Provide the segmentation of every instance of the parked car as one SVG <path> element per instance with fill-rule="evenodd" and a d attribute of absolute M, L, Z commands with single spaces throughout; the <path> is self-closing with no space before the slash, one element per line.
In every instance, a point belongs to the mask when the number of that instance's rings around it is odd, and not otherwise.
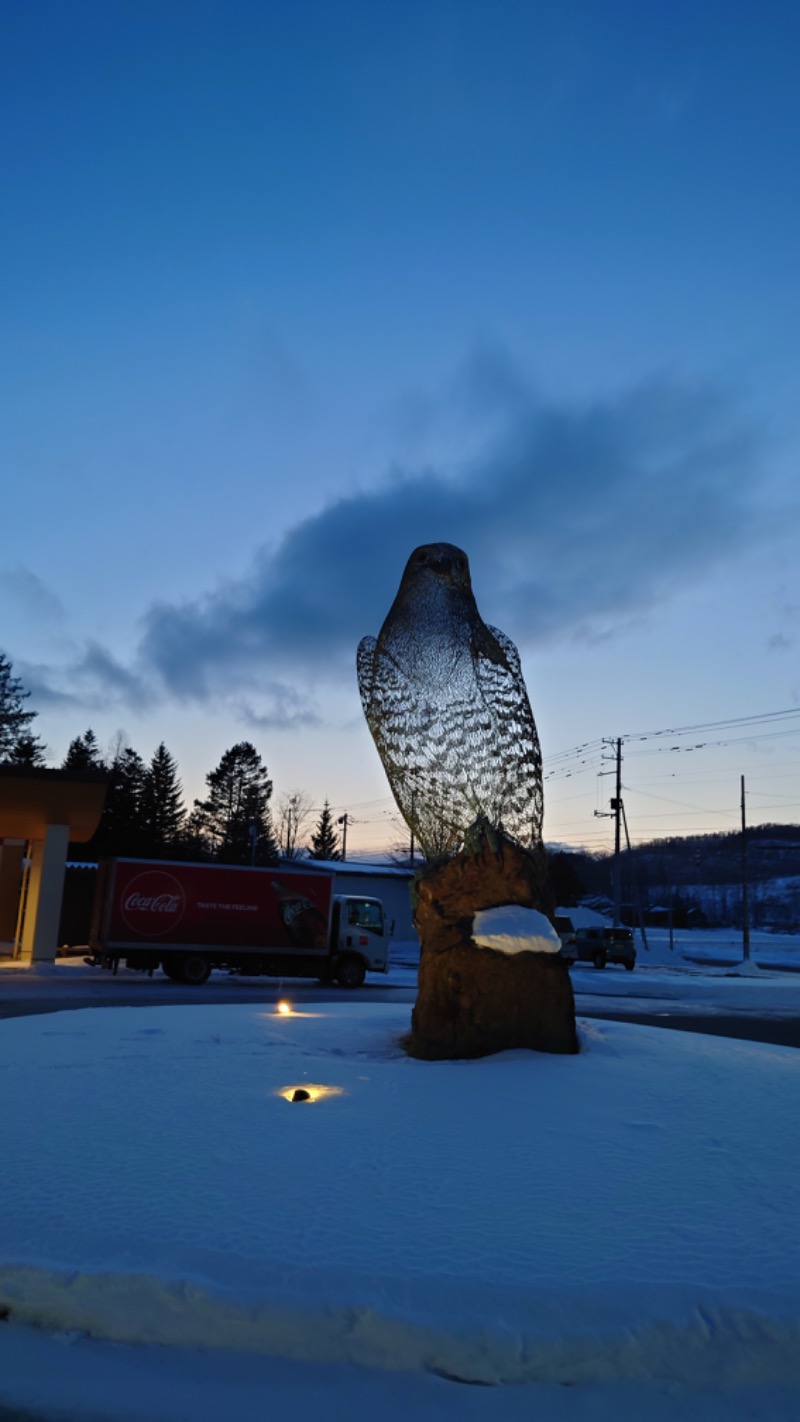
<path fill-rule="evenodd" d="M 621 927 L 588 927 L 576 929 L 573 943 L 566 944 L 562 943 L 562 955 L 570 964 L 579 961 L 592 962 L 597 969 L 604 969 L 607 963 L 621 964 L 628 970 L 633 970 L 636 962 L 636 953 L 632 929 Z"/>

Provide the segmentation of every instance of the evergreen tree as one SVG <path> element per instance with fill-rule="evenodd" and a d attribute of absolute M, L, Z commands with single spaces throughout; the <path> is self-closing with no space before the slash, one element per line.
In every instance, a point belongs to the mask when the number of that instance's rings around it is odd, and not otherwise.
<path fill-rule="evenodd" d="M 550 879 L 556 901 L 559 905 L 566 906 L 576 905 L 587 891 L 586 883 L 581 872 L 581 856 L 576 853 L 560 851 L 548 853 L 547 860 Z"/>
<path fill-rule="evenodd" d="M 182 789 L 175 761 L 162 741 L 155 752 L 145 776 L 141 808 L 143 831 L 146 838 L 148 855 L 155 857 L 168 857 L 177 853 L 185 818 Z"/>
<path fill-rule="evenodd" d="M 12 664 L 6 655 L 0 652 L 0 762 L 7 762 L 12 759 L 14 750 L 21 738 L 25 736 L 28 726 L 37 713 L 25 710 L 23 704 L 30 694 L 23 687 L 21 680 L 12 674 Z"/>
<path fill-rule="evenodd" d="M 325 800 L 316 829 L 311 841 L 311 858 L 325 860 L 339 860 L 341 856 L 338 837 L 334 827 L 333 818 L 329 803 Z"/>
<path fill-rule="evenodd" d="M 8 757 L 8 763 L 18 766 L 32 769 L 45 768 L 47 759 L 47 748 L 38 737 L 30 733 L 26 733 L 19 737 Z"/>
<path fill-rule="evenodd" d="M 195 800 L 195 808 L 186 816 L 176 849 L 176 853 L 180 858 L 193 861 L 207 861 L 214 857 L 212 842 L 208 833 L 206 819 L 199 802 Z"/>
<path fill-rule="evenodd" d="M 119 747 L 109 768 L 109 779 L 104 808 L 97 831 L 89 845 L 97 856 L 137 856 L 147 853 L 147 843 L 143 825 L 142 807 L 146 774 L 146 767 L 140 755 L 130 747 Z"/>
<path fill-rule="evenodd" d="M 269 805 L 273 787 L 259 754 L 251 743 L 242 741 L 224 753 L 217 768 L 206 776 L 209 793 L 207 800 L 194 802 L 199 814 L 197 827 L 213 844 L 215 857 L 222 862 L 239 864 L 276 862 L 278 850 L 274 835 Z"/>
<path fill-rule="evenodd" d="M 102 770 L 107 769 L 100 753 L 98 739 L 90 727 L 82 737 L 76 737 L 70 744 L 62 768 L 66 770 L 80 771 L 87 770 Z"/>

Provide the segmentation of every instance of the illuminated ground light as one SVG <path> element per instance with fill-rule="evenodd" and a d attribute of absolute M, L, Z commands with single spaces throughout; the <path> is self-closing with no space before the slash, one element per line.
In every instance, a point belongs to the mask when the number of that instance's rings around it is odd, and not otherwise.
<path fill-rule="evenodd" d="M 265 1012 L 259 1013 L 259 1016 L 265 1019 L 272 1020 L 275 1016 L 290 1017 L 294 1019 L 305 1018 L 316 1018 L 324 1015 L 318 1012 L 301 1011 L 297 1009 L 289 1002 L 282 999 L 275 1004 L 274 1007 Z"/>
<path fill-rule="evenodd" d="M 302 1082 L 297 1084 L 281 1088 L 278 1093 L 284 1099 L 290 1102 L 313 1102 L 327 1098 L 344 1095 L 344 1088 L 315 1083 Z"/>

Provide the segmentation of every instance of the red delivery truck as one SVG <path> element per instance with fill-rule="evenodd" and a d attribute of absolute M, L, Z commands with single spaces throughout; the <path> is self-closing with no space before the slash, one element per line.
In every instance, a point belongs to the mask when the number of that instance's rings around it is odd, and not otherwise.
<path fill-rule="evenodd" d="M 334 894 L 334 873 L 281 867 L 246 867 L 115 858 L 100 864 L 87 963 L 116 971 L 119 965 L 152 973 L 159 966 L 173 980 L 200 985 L 216 967 L 248 975 L 315 978 L 351 987 L 361 986 L 367 971 L 388 972 L 388 940 L 382 903 L 378 899 Z"/>

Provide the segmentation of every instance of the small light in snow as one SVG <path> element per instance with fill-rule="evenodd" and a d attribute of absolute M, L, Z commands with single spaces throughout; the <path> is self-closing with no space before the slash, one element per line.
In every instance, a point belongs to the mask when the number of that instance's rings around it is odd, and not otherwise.
<path fill-rule="evenodd" d="M 291 1015 L 292 1009 L 288 1001 L 284 1000 L 280 1000 L 277 1004 L 277 1012 L 281 1015 Z"/>
<path fill-rule="evenodd" d="M 315 1102 L 329 1097 L 343 1095 L 345 1091 L 340 1087 L 308 1082 L 303 1082 L 281 1088 L 277 1094 L 289 1102 L 306 1101 Z"/>

